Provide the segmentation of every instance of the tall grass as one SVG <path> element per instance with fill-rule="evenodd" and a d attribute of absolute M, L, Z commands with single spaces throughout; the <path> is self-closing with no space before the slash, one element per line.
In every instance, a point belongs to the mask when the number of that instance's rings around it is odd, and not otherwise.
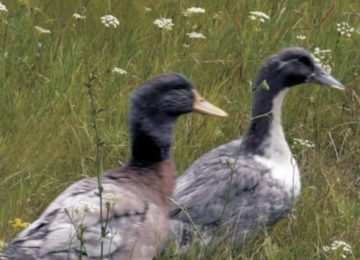
<path fill-rule="evenodd" d="M 304 86 L 293 89 L 285 101 L 283 121 L 289 143 L 294 138 L 308 139 L 315 143 L 315 148 L 297 147 L 294 151 L 301 169 L 303 189 L 293 217 L 286 218 L 239 250 L 232 250 L 225 245 L 214 250 L 193 249 L 184 259 L 197 259 L 200 251 L 204 259 L 321 259 L 328 257 L 333 260 L 341 257 L 338 251 L 325 253 L 321 248 L 335 240 L 343 240 L 352 245 L 354 258 L 360 257 L 360 89 L 359 53 L 360 31 L 360 2 L 355 0 L 271 1 L 214 1 L 166 0 L 162 1 L 130 0 L 117 1 L 105 0 L 62 1 L 44 0 L 2 0 L 9 12 L 0 16 L 0 240 L 9 241 L 18 231 L 8 223 L 17 216 L 30 222 L 36 219 L 53 198 L 71 183 L 86 176 L 93 176 L 96 149 L 85 83 L 90 72 L 98 74 L 95 94 L 96 106 L 105 110 L 97 119 L 104 142 L 103 163 L 105 169 L 115 167 L 126 162 L 129 157 L 128 108 L 130 91 L 154 74 L 175 71 L 188 75 L 206 98 L 229 112 L 231 116 L 227 120 L 190 115 L 183 118 L 177 123 L 175 155 L 179 174 L 198 157 L 212 148 L 239 137 L 246 129 L 250 115 L 252 93 L 251 86 L 258 68 L 265 58 L 285 47 L 298 45 L 312 50 L 316 47 L 331 50 L 333 74 L 347 86 L 345 93 L 314 86 Z M 356 29 L 351 38 L 339 35 L 336 30 L 336 23 L 346 21 Z M 99 18 L 107 13 L 120 18 L 120 28 L 105 28 Z M 172 31 L 163 31 L 152 24 L 159 17 L 172 18 L 175 25 Z M 255 10 L 266 12 L 272 18 L 263 24 L 249 19 L 249 12 Z M 192 6 L 202 6 L 207 12 L 186 18 L 180 12 Z M 186 32 L 201 31 L 208 39 L 188 39 Z M 124 68 L 129 74 L 121 76 L 110 72 L 114 66 Z M 34 29 L 35 25 L 49 29 L 52 34 L 40 34 Z M 81 13 L 87 17 L 83 22 L 72 18 L 73 13 Z M 174 251 L 168 250 L 163 258 L 173 255 Z M 296 39 L 299 34 L 306 35 L 305 40 Z M 144 7 L 151 7 L 152 11 L 146 12 Z"/>

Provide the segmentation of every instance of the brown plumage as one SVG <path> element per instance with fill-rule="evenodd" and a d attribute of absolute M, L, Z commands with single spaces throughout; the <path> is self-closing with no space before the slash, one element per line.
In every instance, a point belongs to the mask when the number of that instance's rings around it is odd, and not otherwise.
<path fill-rule="evenodd" d="M 96 178 L 87 178 L 74 183 L 55 199 L 39 218 L 13 240 L 5 251 L 3 258 L 18 259 L 98 259 L 102 254 L 103 259 L 153 259 L 167 235 L 168 223 L 169 198 L 174 188 L 176 175 L 175 166 L 171 154 L 173 127 L 178 116 L 194 111 L 211 115 L 226 116 L 225 112 L 213 106 L 198 95 L 189 79 L 179 74 L 172 73 L 158 76 L 154 79 L 145 83 L 136 90 L 132 98 L 132 106 L 130 110 L 131 142 L 131 159 L 127 166 L 107 171 L 102 175 L 101 180 L 103 191 L 103 211 L 106 234 L 102 239 L 103 243 L 103 254 L 100 247 L 101 229 L 100 208 L 98 192 L 98 184 Z"/>

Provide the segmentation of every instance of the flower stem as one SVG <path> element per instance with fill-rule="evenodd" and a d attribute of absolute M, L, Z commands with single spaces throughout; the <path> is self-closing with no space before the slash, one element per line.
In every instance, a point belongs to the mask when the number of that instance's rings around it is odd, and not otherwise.
<path fill-rule="evenodd" d="M 98 188 L 98 192 L 100 208 L 100 225 L 101 229 L 100 248 L 100 259 L 104 258 L 103 257 L 103 251 L 104 247 L 103 243 L 103 239 L 106 235 L 106 224 L 103 220 L 103 189 L 101 181 L 102 165 L 102 159 L 101 150 L 103 143 L 100 137 L 97 122 L 97 108 L 95 102 L 93 87 L 96 77 L 94 74 L 90 74 L 86 85 L 88 89 L 88 93 L 90 101 L 90 105 L 91 111 L 90 111 L 92 122 L 92 126 L 94 130 L 95 134 L 94 139 L 96 145 L 95 156 L 96 156 L 95 163 L 95 167 L 97 178 Z"/>

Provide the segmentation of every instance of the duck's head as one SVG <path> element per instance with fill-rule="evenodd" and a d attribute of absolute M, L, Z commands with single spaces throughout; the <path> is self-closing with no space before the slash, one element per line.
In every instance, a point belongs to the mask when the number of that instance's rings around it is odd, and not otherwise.
<path fill-rule="evenodd" d="M 305 49 L 298 47 L 293 47 L 291 48 L 287 48 L 275 55 L 269 58 L 262 66 L 259 72 L 257 81 L 254 89 L 265 88 L 276 94 L 283 89 L 292 87 L 304 83 L 314 83 L 338 89 L 344 89 L 343 85 L 318 65 L 310 53 Z"/>
<path fill-rule="evenodd" d="M 169 73 L 167 74 L 160 75 L 146 82 L 133 93 L 132 100 L 132 110 L 139 112 L 144 116 L 154 118 L 156 122 L 161 123 L 160 120 L 173 119 L 183 114 L 191 112 L 196 112 L 204 114 L 223 117 L 227 116 L 227 113 L 206 101 L 195 89 L 191 81 L 183 75 L 176 73 Z M 138 113 L 137 116 L 141 116 Z"/>
<path fill-rule="evenodd" d="M 146 82 L 142 85 L 133 93 L 130 114 L 130 124 L 132 148 L 132 159 L 130 164 L 140 166 L 147 166 L 164 160 L 168 158 L 170 154 L 173 134 L 172 133 L 173 127 L 177 118 L 182 115 L 191 112 L 196 112 L 204 114 L 223 117 L 228 115 L 226 112 L 208 102 L 198 94 L 190 80 L 186 77 L 180 74 L 174 73 L 170 73 L 158 76 Z"/>

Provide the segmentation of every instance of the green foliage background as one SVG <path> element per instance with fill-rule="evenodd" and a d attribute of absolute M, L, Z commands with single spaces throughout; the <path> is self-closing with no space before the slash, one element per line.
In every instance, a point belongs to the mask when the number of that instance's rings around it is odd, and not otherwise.
<path fill-rule="evenodd" d="M 129 149 L 127 116 L 130 92 L 137 86 L 155 74 L 173 71 L 184 73 L 192 79 L 200 92 L 209 100 L 228 111 L 230 115 L 228 119 L 206 118 L 196 114 L 182 117 L 177 124 L 175 154 L 179 174 L 197 158 L 212 148 L 239 137 L 246 129 L 250 117 L 252 93 L 250 88 L 260 65 L 267 57 L 288 46 L 302 46 L 310 50 L 318 47 L 331 50 L 332 74 L 346 85 L 346 92 L 335 91 L 317 86 L 304 85 L 292 89 L 284 105 L 283 123 L 289 143 L 295 138 L 308 139 L 315 143 L 315 148 L 293 147 L 302 173 L 303 190 L 293 216 L 283 220 L 240 249 L 232 250 L 225 245 L 212 251 L 192 250 L 184 259 L 335 259 L 340 259 L 340 251 L 324 253 L 321 247 L 335 240 L 347 241 L 353 248 L 353 258 L 360 258 L 360 111 L 359 82 L 360 2 L 356 0 L 269 1 L 245 0 L 202 1 L 178 0 L 151 1 L 147 0 L 77 0 L 2 0 L 9 12 L 0 14 L 0 240 L 9 241 L 20 230 L 14 230 L 8 222 L 16 217 L 30 222 L 36 219 L 53 198 L 71 183 L 87 176 L 94 176 L 94 159 L 95 147 L 85 84 L 90 73 L 98 75 L 95 84 L 97 105 L 106 111 L 98 115 L 100 132 L 105 144 L 103 165 L 105 169 L 116 167 L 126 162 L 129 157 Z M 161 17 L 172 18 L 175 25 L 172 31 L 163 31 L 153 24 L 154 20 Z M 120 28 L 106 28 L 100 21 L 100 17 L 109 13 L 119 18 Z M 350 38 L 342 36 L 336 31 L 336 23 L 347 21 L 355 30 Z M 266 12 L 272 18 L 264 23 L 249 20 L 249 12 L 254 10 Z M 192 5 L 206 8 L 206 13 L 185 18 L 181 12 Z M 202 32 L 208 39 L 189 39 L 185 34 L 192 31 Z M 127 70 L 128 75 L 117 75 L 110 72 L 114 66 Z M 51 30 L 51 34 L 39 34 L 33 27 L 38 26 Z M 73 13 L 85 14 L 87 18 L 82 22 L 72 18 Z M 169 250 L 162 258 L 166 259 L 174 253 Z M 306 40 L 296 39 L 299 34 L 306 35 Z M 153 10 L 147 13 L 144 7 L 149 7 Z"/>

